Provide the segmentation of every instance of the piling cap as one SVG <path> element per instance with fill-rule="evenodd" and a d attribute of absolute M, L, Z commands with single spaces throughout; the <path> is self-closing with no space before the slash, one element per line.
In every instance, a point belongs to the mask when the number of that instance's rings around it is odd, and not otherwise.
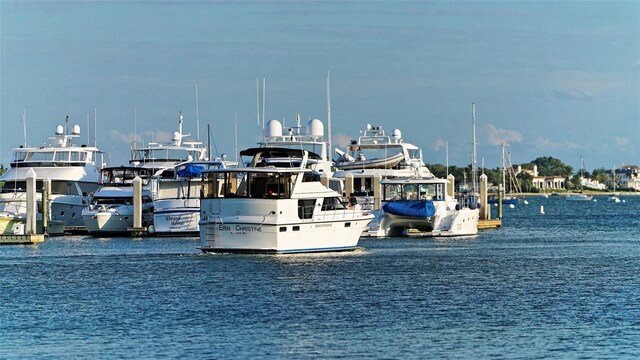
<path fill-rule="evenodd" d="M 35 178 L 36 176 L 36 172 L 32 169 L 34 168 L 29 168 L 29 169 L 26 175 L 27 178 Z"/>

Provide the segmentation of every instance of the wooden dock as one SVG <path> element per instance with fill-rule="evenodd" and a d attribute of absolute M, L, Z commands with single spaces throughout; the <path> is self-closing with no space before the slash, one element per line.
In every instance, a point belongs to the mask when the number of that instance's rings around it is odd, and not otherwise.
<path fill-rule="evenodd" d="M 482 230 L 495 229 L 501 227 L 502 225 L 501 219 L 491 219 L 489 220 L 479 220 L 478 225 L 478 230 Z"/>
<path fill-rule="evenodd" d="M 0 236 L 0 245 L 7 245 L 30 244 L 34 244 L 44 242 L 45 237 L 43 234 L 23 235 L 14 235 L 4 234 Z"/>

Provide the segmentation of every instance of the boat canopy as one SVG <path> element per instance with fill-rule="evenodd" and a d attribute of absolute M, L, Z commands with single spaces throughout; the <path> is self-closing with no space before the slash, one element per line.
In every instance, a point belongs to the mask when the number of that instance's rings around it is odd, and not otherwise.
<path fill-rule="evenodd" d="M 396 201 L 387 203 L 382 207 L 385 212 L 394 215 L 415 218 L 428 218 L 435 215 L 435 207 L 432 201 L 418 200 L 409 200 L 405 201 Z"/>

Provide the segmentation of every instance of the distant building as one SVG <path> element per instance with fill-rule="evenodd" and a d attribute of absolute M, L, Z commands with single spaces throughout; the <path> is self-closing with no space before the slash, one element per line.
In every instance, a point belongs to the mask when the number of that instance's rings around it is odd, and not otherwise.
<path fill-rule="evenodd" d="M 584 188 L 587 188 L 597 190 L 605 190 L 606 188 L 606 184 L 601 184 L 598 180 L 581 177 L 581 183 Z"/>
<path fill-rule="evenodd" d="M 632 189 L 636 191 L 640 191 L 640 167 L 633 165 L 623 165 L 620 169 L 616 169 L 615 173 L 617 186 L 621 188 L 627 188 Z"/>
<path fill-rule="evenodd" d="M 565 189 L 565 178 L 561 176 L 540 176 L 538 173 L 537 165 L 533 165 L 533 169 L 523 169 L 521 165 L 517 165 L 517 173 L 526 173 L 532 176 L 533 178 L 532 182 L 534 187 L 541 190 L 548 190 L 546 189 L 554 190 Z"/>

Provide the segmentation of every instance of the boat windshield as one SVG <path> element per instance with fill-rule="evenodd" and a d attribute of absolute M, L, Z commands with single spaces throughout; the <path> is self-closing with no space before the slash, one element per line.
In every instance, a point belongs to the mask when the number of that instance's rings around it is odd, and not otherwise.
<path fill-rule="evenodd" d="M 136 176 L 140 177 L 143 185 L 147 185 L 150 179 L 150 173 L 148 169 L 144 168 L 108 168 L 102 170 L 101 175 L 100 184 L 123 185 L 131 185 Z"/>
<path fill-rule="evenodd" d="M 240 173 L 236 172 L 218 172 L 206 173 L 205 178 L 205 185 L 203 191 L 203 197 L 208 198 L 216 198 L 221 197 L 232 198 L 236 197 L 251 198 L 274 199 L 286 199 L 290 198 L 299 173 L 273 172 L 253 172 L 249 171 Z"/>
<path fill-rule="evenodd" d="M 384 194 L 383 197 L 384 201 L 407 200 L 444 200 L 443 186 L 439 183 L 412 183 L 404 184 L 393 183 L 389 184 L 384 184 L 383 189 Z"/>

